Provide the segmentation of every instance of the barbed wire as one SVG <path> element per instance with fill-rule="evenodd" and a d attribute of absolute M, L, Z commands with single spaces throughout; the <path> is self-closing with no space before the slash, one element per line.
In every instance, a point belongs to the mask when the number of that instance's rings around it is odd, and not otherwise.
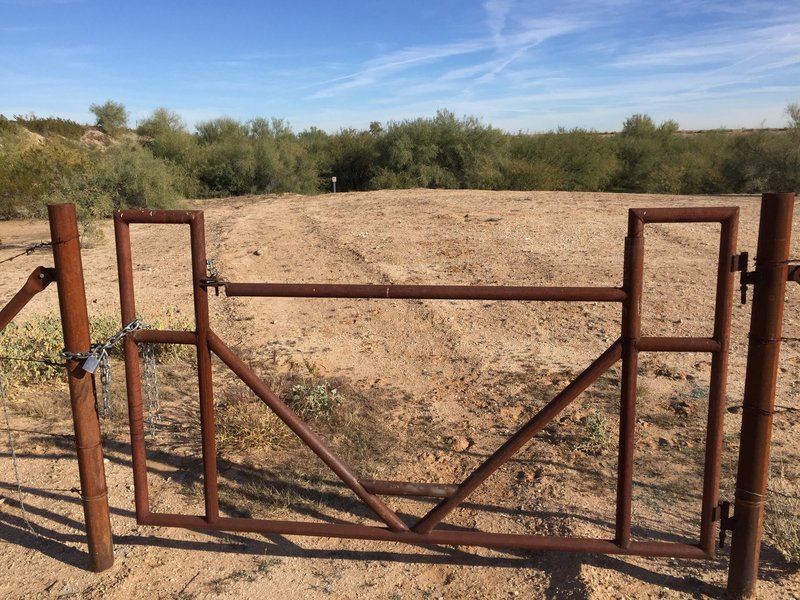
<path fill-rule="evenodd" d="M 0 264 L 11 261 L 22 256 L 29 255 L 33 253 L 36 249 L 44 247 L 51 246 L 53 242 L 41 242 L 34 245 L 27 247 L 23 252 L 2 260 L 0 260 Z"/>

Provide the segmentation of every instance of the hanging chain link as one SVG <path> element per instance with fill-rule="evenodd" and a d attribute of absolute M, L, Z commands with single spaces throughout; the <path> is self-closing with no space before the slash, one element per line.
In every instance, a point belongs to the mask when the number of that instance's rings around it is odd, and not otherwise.
<path fill-rule="evenodd" d="M 141 348 L 143 363 L 143 376 L 147 415 L 145 423 L 152 438 L 156 438 L 157 430 L 161 422 L 160 409 L 160 402 L 156 368 L 155 346 L 152 344 L 142 344 Z"/>
<path fill-rule="evenodd" d="M 24 497 L 22 489 L 14 440 L 7 405 L 7 399 L 3 375 L 0 373 L 0 399 L 2 403 L 3 410 L 8 436 L 10 451 L 16 484 L 17 494 L 22 517 L 28 531 L 37 537 L 41 536 L 32 526 L 29 520 L 24 501 Z"/>

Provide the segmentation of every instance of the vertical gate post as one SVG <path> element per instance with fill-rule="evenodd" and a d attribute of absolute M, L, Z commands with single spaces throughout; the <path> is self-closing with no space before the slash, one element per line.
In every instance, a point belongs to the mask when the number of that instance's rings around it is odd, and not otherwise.
<path fill-rule="evenodd" d="M 99 419 L 96 404 L 96 396 L 92 376 L 82 369 L 82 360 L 70 360 L 66 363 L 81 487 L 81 493 L 87 532 L 91 570 L 98 572 L 111 568 L 114 560 L 107 491 L 103 460 Z M 69 352 L 86 352 L 90 346 L 89 326 L 75 205 L 70 204 L 48 205 L 49 219 L 65 350 Z"/>
<path fill-rule="evenodd" d="M 755 595 L 757 581 L 763 518 L 769 468 L 771 433 L 777 377 L 781 330 L 788 265 L 794 194 L 788 193 L 764 193 L 762 197 L 752 305 L 744 395 L 738 469 L 736 485 L 732 543 L 727 590 L 730 599 L 750 598 Z"/>

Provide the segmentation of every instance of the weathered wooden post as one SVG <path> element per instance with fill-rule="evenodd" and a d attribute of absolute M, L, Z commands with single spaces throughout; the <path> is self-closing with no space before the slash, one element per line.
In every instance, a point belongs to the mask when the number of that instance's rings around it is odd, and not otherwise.
<path fill-rule="evenodd" d="M 794 197 L 793 193 L 764 193 L 762 198 L 755 272 L 749 275 L 753 284 L 753 297 L 746 372 L 738 469 L 736 485 L 732 543 L 727 590 L 730 599 L 752 598 L 756 591 L 763 518 L 769 470 L 770 447 L 785 291 L 787 280 Z"/>
<path fill-rule="evenodd" d="M 110 568 L 114 561 L 107 488 L 104 469 L 99 418 L 96 405 L 96 395 L 91 374 L 82 369 L 83 360 L 67 360 L 67 370 L 81 486 L 81 495 L 87 531 L 89 553 L 92 570 L 98 572 Z M 86 353 L 90 346 L 89 325 L 75 206 L 71 204 L 48 205 L 52 245 L 65 349 L 67 353 Z"/>

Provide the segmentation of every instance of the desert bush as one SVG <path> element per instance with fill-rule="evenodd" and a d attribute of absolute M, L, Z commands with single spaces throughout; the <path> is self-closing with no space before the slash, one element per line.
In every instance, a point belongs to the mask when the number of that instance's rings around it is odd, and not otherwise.
<path fill-rule="evenodd" d="M 230 118 L 220 118 L 196 124 L 197 133 L 196 137 L 198 144 L 195 150 L 191 168 L 192 172 L 204 188 L 206 196 L 242 195 L 253 192 L 255 180 L 256 165 L 253 147 L 249 137 L 248 127 Z"/>
<path fill-rule="evenodd" d="M 512 189 L 542 189 L 576 191 L 587 191 L 604 190 L 610 183 L 617 167 L 617 161 L 612 144 L 597 133 L 581 129 L 566 130 L 562 129 L 542 134 L 518 134 L 512 137 L 510 143 L 510 161 L 504 165 L 504 173 L 507 186 Z"/>
<path fill-rule="evenodd" d="M 317 193 L 321 185 L 317 162 L 313 159 L 306 145 L 299 140 L 286 121 L 274 118 L 270 120 L 264 119 L 255 119 L 249 122 L 249 137 L 253 146 L 255 166 L 253 188 L 258 193 L 289 192 L 312 194 Z"/>
<path fill-rule="evenodd" d="M 80 124 L 74 121 L 57 117 L 37 117 L 33 114 L 25 116 L 15 115 L 14 118 L 17 124 L 31 131 L 46 137 L 58 135 L 73 140 L 79 140 L 86 130 L 86 126 Z"/>
<path fill-rule="evenodd" d="M 64 346 L 60 316 L 52 313 L 37 316 L 20 324 L 13 322 L 0 332 L 0 368 L 9 386 L 29 386 L 38 385 L 64 376 L 63 360 L 59 356 Z M 119 315 L 100 314 L 91 317 L 89 325 L 91 341 L 96 342 L 105 341 L 121 329 Z M 185 359 L 191 355 L 192 348 L 183 345 L 159 344 L 155 346 L 156 360 L 161 363 L 170 362 L 177 359 Z M 163 320 L 150 323 L 152 327 L 158 329 L 190 330 L 194 327 L 187 318 L 181 317 L 172 309 L 168 309 Z M 122 343 L 111 349 L 110 356 L 118 359 L 122 357 Z"/>
<path fill-rule="evenodd" d="M 128 114 L 123 104 L 110 100 L 101 105 L 93 104 L 90 105 L 90 111 L 96 116 L 96 126 L 102 131 L 109 135 L 114 136 L 127 128 L 128 120 Z"/>
<path fill-rule="evenodd" d="M 15 132 L 17 128 L 15 121 L 10 120 L 6 117 L 0 113 L 0 133 L 9 132 Z"/>
<path fill-rule="evenodd" d="M 629 192 L 667 192 L 676 193 L 680 191 L 683 171 L 680 159 L 681 154 L 678 143 L 679 125 L 670 119 L 657 126 L 648 115 L 635 114 L 625 120 L 621 133 L 616 137 L 618 168 L 613 184 L 614 189 Z"/>
<path fill-rule="evenodd" d="M 388 123 L 385 130 L 378 126 L 372 127 L 370 138 L 377 139 L 378 165 L 375 169 L 371 188 L 387 185 L 395 187 L 463 188 L 467 187 L 484 188 L 502 187 L 502 166 L 507 156 L 506 136 L 498 130 L 483 125 L 474 117 L 459 119 L 450 111 L 440 110 L 433 119 L 419 119 Z"/>
<path fill-rule="evenodd" d="M 51 196 L 64 186 L 70 178 L 84 173 L 90 168 L 91 162 L 87 153 L 62 141 L 51 140 L 44 144 L 32 146 L 22 150 L 15 148 L 0 151 L 0 218 L 31 217 L 44 217 L 46 213 L 46 206 Z"/>
<path fill-rule="evenodd" d="M 154 110 L 151 115 L 139 123 L 136 130 L 137 134 L 143 137 L 142 144 L 152 152 L 155 157 L 165 159 L 187 168 L 190 163 L 190 159 L 195 143 L 195 139 L 187 130 L 184 122 L 178 114 L 162 107 Z"/>
<path fill-rule="evenodd" d="M 328 148 L 328 166 L 329 172 L 324 174 L 328 178 L 332 176 L 337 176 L 337 188 L 341 191 L 363 191 L 371 188 L 373 179 L 377 173 L 378 167 L 378 150 L 375 137 L 368 132 L 351 129 L 343 129 L 330 137 Z"/>
<path fill-rule="evenodd" d="M 49 200 L 55 202 L 73 202 L 79 206 L 88 218 L 109 217 L 112 210 L 119 208 L 143 208 L 166 209 L 179 207 L 186 184 L 186 177 L 175 165 L 155 157 L 146 148 L 130 143 L 117 145 L 106 152 L 94 155 L 90 168 L 68 181 L 50 196 Z"/>

